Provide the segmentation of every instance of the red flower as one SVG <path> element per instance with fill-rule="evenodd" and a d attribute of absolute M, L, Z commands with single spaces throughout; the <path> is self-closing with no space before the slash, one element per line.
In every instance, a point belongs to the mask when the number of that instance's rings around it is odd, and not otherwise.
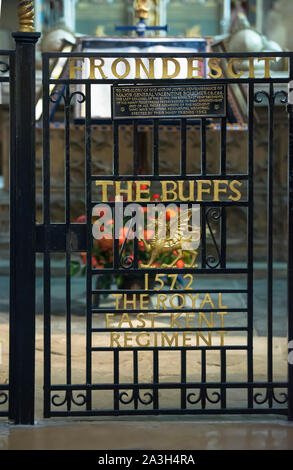
<path fill-rule="evenodd" d="M 98 267 L 98 263 L 94 255 L 92 255 L 92 266 L 93 268 L 97 268 Z"/>
<path fill-rule="evenodd" d="M 75 223 L 85 223 L 86 221 L 86 216 L 84 215 L 79 216 L 76 220 Z"/>
<path fill-rule="evenodd" d="M 154 194 L 152 198 L 153 201 L 157 201 L 156 200 L 160 201 L 160 195 L 158 194 Z"/>
<path fill-rule="evenodd" d="M 183 260 L 178 260 L 176 264 L 177 268 L 183 268 L 184 267 L 184 263 Z"/>

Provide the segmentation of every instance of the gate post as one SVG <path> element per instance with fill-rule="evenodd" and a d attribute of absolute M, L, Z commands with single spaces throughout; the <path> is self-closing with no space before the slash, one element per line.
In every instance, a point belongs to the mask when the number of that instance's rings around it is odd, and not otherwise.
<path fill-rule="evenodd" d="M 14 420 L 16 424 L 34 424 L 35 355 L 35 44 L 41 35 L 29 29 L 22 28 L 21 32 L 12 33 L 16 43 L 12 100 L 13 105 L 11 122 L 12 126 L 11 171 L 11 210 L 10 287 L 11 332 L 10 337 L 10 386 L 9 417 Z"/>

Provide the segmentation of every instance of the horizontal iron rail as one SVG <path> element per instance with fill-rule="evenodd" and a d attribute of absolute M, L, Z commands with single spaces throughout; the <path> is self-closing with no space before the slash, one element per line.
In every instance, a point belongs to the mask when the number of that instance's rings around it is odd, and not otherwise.
<path fill-rule="evenodd" d="M 219 346 L 189 346 L 185 347 L 181 346 L 176 346 L 168 347 L 158 346 L 138 347 L 120 347 L 119 349 L 112 347 L 93 347 L 91 351 L 102 351 L 107 352 L 120 350 L 119 351 L 159 351 L 174 351 L 197 350 L 207 350 L 205 351 L 212 350 L 246 350 L 249 348 L 245 345 L 239 345 L 223 346 L 217 345 Z"/>
<path fill-rule="evenodd" d="M 164 408 L 156 409 L 133 409 L 127 410 L 119 408 L 116 412 L 112 409 L 108 410 L 72 411 L 50 411 L 49 416 L 54 417 L 65 417 L 74 416 L 78 417 L 97 416 L 105 416 L 150 415 L 183 415 L 190 414 L 198 415 L 196 414 L 214 415 L 235 414 L 239 415 L 248 414 L 259 414 L 282 415 L 287 415 L 288 411 L 287 408 L 266 408 L 215 408 L 211 409 L 205 408 L 191 409 L 193 408 L 177 409 L 162 409 Z"/>
<path fill-rule="evenodd" d="M 148 382 L 139 383 L 135 384 L 131 383 L 123 382 L 115 384 L 102 383 L 100 384 L 96 383 L 90 384 L 52 384 L 49 388 L 53 391 L 70 390 L 75 391 L 92 389 L 93 390 L 111 390 L 116 387 L 122 389 L 145 389 L 158 388 L 167 389 L 171 387 L 179 388 L 217 388 L 221 387 L 226 388 L 288 388 L 288 382 L 223 382 L 225 383 L 217 382 L 187 382 L 186 383 L 162 382 L 158 383 Z"/>
<path fill-rule="evenodd" d="M 197 308 L 180 309 L 172 308 L 167 307 L 169 308 L 165 309 L 154 309 L 150 308 L 146 309 L 131 309 L 129 313 L 139 313 L 143 311 L 150 313 L 166 313 L 166 314 L 175 312 L 180 313 L 187 313 L 204 312 L 206 313 L 222 311 L 225 312 L 246 312 L 249 310 L 246 308 L 206 308 L 208 309 L 202 308 L 203 309 Z M 130 310 L 124 308 L 120 309 L 106 308 L 102 309 L 98 308 L 92 308 L 92 312 L 95 313 L 105 314 L 106 313 L 117 313 L 117 314 L 126 312 L 124 310 Z M 180 294 L 180 292 L 177 293 L 176 295 Z"/>
<path fill-rule="evenodd" d="M 235 179 L 242 180 L 248 180 L 250 175 L 244 174 L 209 174 L 205 175 L 199 174 L 187 174 L 185 175 L 178 174 L 168 175 L 151 175 L 153 174 L 145 175 L 118 175 L 114 177 L 114 175 L 92 175 L 91 178 L 92 181 L 106 181 L 115 179 L 115 181 L 136 181 L 148 179 L 152 181 L 161 181 L 170 180 L 171 177 L 175 181 L 183 178 L 187 181 L 193 181 L 194 179 L 203 180 L 213 180 L 221 177 L 227 180 L 231 180 Z"/>
<path fill-rule="evenodd" d="M 222 331 L 248 331 L 248 327 L 209 327 L 203 328 L 205 327 L 199 328 L 193 327 L 188 328 L 184 327 L 180 328 L 165 327 L 161 328 L 157 327 L 135 328 L 124 328 L 112 327 L 110 328 L 93 328 L 91 333 L 109 333 L 109 331 L 114 332 L 163 332 L 168 331 L 178 333 L 187 331 L 191 333 L 193 332 Z M 180 311 L 180 313 L 184 313 L 186 311 Z M 204 313 L 205 311 L 201 311 Z"/>
<path fill-rule="evenodd" d="M 199 275 L 204 274 L 214 274 L 218 275 L 223 274 L 248 274 L 249 270 L 246 268 L 193 268 L 176 268 L 176 274 L 195 273 Z M 153 273 L 155 269 L 149 268 L 141 268 L 135 269 L 131 268 L 131 270 L 126 268 L 125 269 L 121 268 L 104 268 L 106 269 L 100 268 L 102 269 L 93 269 L 92 272 L 94 274 L 119 274 L 127 272 L 127 271 L 133 274 Z M 174 274 L 174 269 L 170 268 L 157 268 L 156 271 L 157 273 Z"/>
<path fill-rule="evenodd" d="M 215 57 L 222 58 L 248 58 L 252 57 L 256 58 L 269 57 L 289 57 L 293 56 L 293 52 L 227 52 L 223 53 L 217 52 L 164 52 L 142 52 L 144 51 L 136 52 L 108 52 L 100 51 L 98 52 L 76 52 L 72 53 L 58 52 L 45 52 L 41 55 L 46 59 L 63 57 L 66 58 L 91 57 L 116 58 L 120 57 L 127 58 L 133 58 L 137 57 L 142 58 L 162 58 L 166 57 L 179 58 L 211 58 Z"/>
<path fill-rule="evenodd" d="M 166 290 L 146 289 L 147 290 L 139 289 L 93 289 L 92 292 L 94 294 L 138 294 L 142 293 L 147 294 L 152 294 L 156 295 L 160 293 L 170 294 L 173 293 L 187 294 L 198 293 L 206 293 L 213 294 L 222 293 L 224 294 L 229 293 L 233 293 L 238 294 L 243 293 L 247 294 L 249 290 L 245 289 L 187 289 L 182 289 L 178 288 L 179 289 Z"/>
<path fill-rule="evenodd" d="M 281 83 L 286 83 L 290 80 L 288 75 L 288 77 L 253 78 L 237 78 L 239 79 L 231 78 L 207 79 L 194 78 L 190 79 L 171 79 L 167 82 L 162 83 L 161 79 L 123 79 L 86 79 L 82 78 L 74 79 L 49 79 L 49 84 L 79 85 L 84 84 L 101 84 L 105 85 L 118 84 L 141 84 L 152 85 L 150 84 L 158 85 L 158 84 L 167 86 L 170 85 L 174 86 L 181 85 L 203 84 L 203 81 L 208 81 L 208 84 L 247 84 L 251 83 L 254 84 Z"/>

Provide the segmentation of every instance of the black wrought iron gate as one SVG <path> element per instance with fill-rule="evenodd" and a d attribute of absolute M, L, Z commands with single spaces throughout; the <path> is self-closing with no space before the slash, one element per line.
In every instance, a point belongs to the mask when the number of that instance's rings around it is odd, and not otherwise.
<path fill-rule="evenodd" d="M 43 253 L 44 359 L 44 416 L 93 416 L 97 415 L 270 413 L 293 416 L 293 366 L 289 364 L 289 380 L 276 380 L 274 371 L 273 286 L 273 167 L 277 154 L 274 144 L 274 112 L 276 100 L 281 100 L 282 107 L 287 105 L 288 94 L 279 88 L 293 78 L 293 57 L 291 53 L 277 54 L 289 60 L 289 78 L 214 78 L 173 80 L 88 78 L 63 76 L 52 78 L 50 64 L 62 58 L 73 61 L 76 72 L 87 58 L 98 58 L 97 54 L 79 54 L 46 53 L 43 58 L 43 222 L 35 225 L 34 253 Z M 136 238 L 131 244 L 131 252 L 126 252 L 126 242 L 121 245 L 118 238 L 112 240 L 112 267 L 93 266 L 93 209 L 99 203 L 97 185 L 127 189 L 127 182 L 146 184 L 146 180 L 154 190 L 163 182 L 174 182 L 173 189 L 185 181 L 203 188 L 224 183 L 232 191 L 231 198 L 215 198 L 189 199 L 188 204 L 198 202 L 201 210 L 201 243 L 196 267 L 189 267 L 183 262 L 174 267 L 141 267 L 141 246 Z M 215 174 L 209 170 L 207 155 L 207 135 L 211 128 L 211 120 L 203 117 L 195 122 L 190 118 L 170 119 L 160 118 L 111 122 L 113 141 L 113 157 L 111 174 L 94 174 L 92 170 L 92 131 L 97 124 L 92 116 L 92 86 L 99 84 L 126 84 L 138 85 L 224 85 L 228 88 L 235 84 L 243 84 L 247 91 L 247 150 L 244 155 L 246 171 L 231 171 L 227 164 L 227 116 L 222 116 L 216 121 L 220 134 L 220 145 L 213 153 L 219 164 Z M 261 347 L 266 349 L 265 371 L 260 380 L 255 375 L 254 326 L 254 167 L 255 103 L 265 99 L 268 108 L 267 225 L 267 290 L 266 315 L 267 336 Z M 51 305 L 51 262 L 54 253 L 64 253 L 65 272 L 65 346 L 64 381 L 54 380 L 54 347 Z M 64 167 L 65 223 L 53 223 L 51 217 L 51 141 L 50 112 L 52 104 L 60 106 L 64 113 Z M 74 131 L 72 103 L 76 100 L 84 107 L 84 117 L 85 217 L 82 223 L 74 223 L 71 204 L 71 136 Z M 71 277 L 72 258 L 79 253 L 86 253 L 86 287 L 85 328 L 83 350 L 85 357 L 83 376 L 74 377 L 73 360 L 77 353 L 74 332 Z M 289 172 L 288 339 L 293 339 L 293 302 L 291 285 L 293 280 L 293 197 L 292 149 L 293 143 L 293 114 L 289 103 Z M 176 128 L 180 142 L 180 170 L 173 175 L 161 172 L 159 143 L 162 125 Z M 229 210 L 241 207 L 246 226 L 245 263 L 231 263 L 228 256 Z M 141 126 L 147 126 L 153 141 L 151 171 L 141 175 L 139 147 L 139 131 Z M 119 139 L 124 125 L 132 130 L 131 173 L 120 172 L 121 163 Z M 198 173 L 190 173 L 188 167 L 188 132 L 193 125 L 201 137 Z M 114 280 L 121 276 L 142 278 L 143 285 L 122 289 Z M 228 371 L 236 356 L 244 378 L 231 380 Z M 245 59 L 247 54 L 217 54 L 205 53 L 200 58 Z M 95 304 L 94 295 L 110 294 L 115 304 Z M 96 281 L 103 275 L 112 279 L 109 288 L 100 287 Z M 141 293 L 155 300 L 146 307 L 139 301 Z M 162 58 L 170 55 L 144 53 L 143 58 Z M 103 53 L 103 59 L 123 57 L 117 53 Z M 197 58 L 196 54 L 178 54 L 172 58 Z M 210 367 L 215 359 L 218 365 L 217 373 L 210 374 Z M 182 325 L 174 315 L 183 312 L 185 316 Z M 242 189 L 242 196 L 237 198 L 236 181 Z M 196 323 L 188 324 L 187 315 L 194 315 Z M 222 323 L 225 314 L 231 315 L 231 323 Z M 14 291 L 20 302 L 25 292 Z M 217 326 L 211 319 L 211 314 L 220 318 Z M 115 205 L 110 197 L 106 204 L 112 209 Z M 162 316 L 161 321 L 155 322 L 155 313 Z M 183 284 L 174 286 L 179 276 Z M 187 295 L 193 305 L 185 305 Z M 139 55 L 128 53 L 129 60 Z M 28 281 L 35 281 L 33 271 Z M 261 58 L 271 56 L 275 54 L 261 54 Z M 260 54 L 249 54 L 257 60 Z M 143 313 L 154 319 L 147 321 Z M 225 301 L 234 298 L 230 306 Z M 146 207 L 148 202 L 142 201 L 141 206 Z M 15 244 L 20 238 L 15 234 Z"/>

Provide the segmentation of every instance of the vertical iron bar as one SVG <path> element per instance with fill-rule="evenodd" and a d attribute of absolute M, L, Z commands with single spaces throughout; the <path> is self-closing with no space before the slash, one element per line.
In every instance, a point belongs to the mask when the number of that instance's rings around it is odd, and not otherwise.
<path fill-rule="evenodd" d="M 70 217 L 70 193 L 71 195 L 70 186 L 70 90 L 68 84 L 65 89 L 65 212 L 66 234 L 66 378 L 67 384 L 71 384 L 71 377 L 72 373 L 71 368 L 71 280 L 70 273 L 71 251 Z M 69 392 L 67 392 L 67 406 L 68 412 L 71 408 L 71 397 Z"/>
<path fill-rule="evenodd" d="M 51 384 L 51 264 L 49 247 L 50 209 L 50 133 L 49 110 L 50 106 L 49 101 L 49 58 L 43 55 L 43 213 L 45 245 L 43 264 L 44 271 L 43 276 L 43 297 L 44 319 L 44 418 L 50 417 L 50 398 L 51 394 L 50 390 Z"/>
<path fill-rule="evenodd" d="M 181 386 L 182 384 L 181 393 L 181 409 L 186 409 L 186 349 L 182 349 L 181 352 Z"/>
<path fill-rule="evenodd" d="M 154 144 L 153 153 L 153 175 L 155 176 L 159 175 L 159 121 L 158 119 L 154 119 L 153 124 L 153 140 Z"/>
<path fill-rule="evenodd" d="M 253 266 L 254 258 L 253 253 L 254 245 L 253 247 L 254 236 L 253 232 L 254 228 L 253 218 L 254 208 L 254 185 L 253 181 L 254 173 L 254 85 L 252 82 L 248 84 L 249 90 L 248 104 L 249 108 L 248 113 L 248 173 L 249 177 L 248 188 L 248 229 L 247 233 L 248 239 L 248 261 L 247 265 L 248 271 L 247 283 L 248 297 L 248 313 L 247 311 L 248 319 L 248 352 L 247 350 L 248 358 L 248 382 L 253 382 Z M 252 387 L 248 389 L 248 408 L 253 408 L 253 389 Z"/>
<path fill-rule="evenodd" d="M 288 336 L 289 342 L 293 342 L 293 263 L 293 108 L 293 104 L 290 100 L 290 91 L 288 96 L 289 126 L 289 134 L 288 157 Z M 293 422 L 293 363 L 288 361 L 288 419 Z M 293 56 L 290 52 L 289 76 L 290 78 L 290 83 L 289 87 L 293 89 Z"/>
<path fill-rule="evenodd" d="M 138 134 L 138 122 L 135 118 L 135 120 L 133 120 L 133 175 L 135 176 L 138 174 L 141 156 L 141 154 L 139 157 L 138 144 L 139 137 Z M 138 268 L 138 240 L 136 236 L 133 241 L 133 268 L 136 269 Z M 134 226 L 133 229 L 137 231 L 137 227 Z"/>
<path fill-rule="evenodd" d="M 207 171 L 206 164 L 206 119 L 202 117 L 201 122 L 201 175 L 206 175 L 206 169 Z M 201 206 L 202 228 L 202 236 L 201 240 L 202 252 L 202 268 L 206 268 L 206 215 L 205 206 Z"/>
<path fill-rule="evenodd" d="M 91 170 L 91 86 L 88 82 L 86 85 L 86 106 L 85 129 L 85 139 L 86 161 L 85 183 L 86 193 L 86 211 L 87 233 L 87 267 L 86 288 L 87 292 L 86 307 L 86 328 L 87 332 L 86 343 L 86 384 L 92 384 L 92 350 L 91 352 L 92 344 L 92 266 L 91 262 L 92 258 L 92 229 L 91 231 L 92 223 L 92 193 Z M 87 400 L 86 402 L 87 410 L 91 410 L 92 406 L 92 394 L 91 390 L 87 390 Z"/>
<path fill-rule="evenodd" d="M 119 351 L 116 347 L 113 352 L 113 357 L 114 365 L 113 363 L 114 377 L 114 409 L 117 413 L 118 416 L 119 408 Z"/>
<path fill-rule="evenodd" d="M 157 385 L 158 385 L 159 381 L 159 359 L 158 354 L 159 354 L 157 349 L 154 349 L 153 352 L 153 377 L 154 385 Z M 159 391 L 157 386 L 154 389 L 154 410 L 158 410 L 159 408 Z"/>
<path fill-rule="evenodd" d="M 268 191 L 267 202 L 267 336 L 267 376 L 268 382 L 273 382 L 273 172 L 274 122 L 274 112 L 273 108 L 274 104 L 274 87 L 272 83 L 270 83 L 269 93 L 268 114 L 268 130 L 269 134 L 268 151 L 267 190 Z M 268 402 L 269 408 L 272 408 L 273 404 L 272 396 L 269 393 Z"/>
<path fill-rule="evenodd" d="M 18 32 L 13 34 L 16 43 L 14 77 L 15 81 L 13 88 L 15 109 L 13 113 L 15 121 L 15 144 L 12 148 L 12 168 L 15 173 L 11 178 L 11 202 L 13 206 L 11 213 L 11 226 L 10 263 L 12 275 L 10 290 L 11 330 L 12 346 L 14 350 L 10 349 L 10 357 L 14 356 L 11 374 L 10 414 L 17 424 L 34 424 L 35 355 L 35 210 L 35 45 L 40 35 L 39 33 L 26 33 Z"/>
<path fill-rule="evenodd" d="M 138 383 L 138 353 L 137 349 L 134 349 L 133 352 L 133 378 L 134 386 L 133 390 L 134 402 L 134 409 L 137 410 L 138 408 L 138 402 L 139 390 L 137 385 Z"/>
<path fill-rule="evenodd" d="M 203 118 L 201 120 L 201 175 L 205 175 L 207 170 L 206 159 L 206 120 L 207 119 Z"/>
<path fill-rule="evenodd" d="M 227 125 L 227 121 L 226 117 L 221 118 L 221 151 L 220 170 L 221 178 L 226 174 L 226 147 L 227 147 L 226 143 L 227 133 L 226 129 Z M 222 207 L 221 210 L 221 259 L 220 268 L 226 268 L 226 241 L 227 237 L 226 230 L 227 216 L 226 211 L 226 207 Z"/>
<path fill-rule="evenodd" d="M 16 209 L 16 170 L 15 147 L 15 138 L 16 134 L 15 123 L 15 82 L 16 78 L 15 73 L 15 52 L 10 56 L 9 65 L 10 68 L 9 73 L 10 81 L 9 85 L 10 97 L 10 175 L 10 288 L 11 292 L 10 297 L 10 306 L 11 304 L 9 319 L 10 328 L 9 329 L 9 346 L 10 350 L 9 359 L 9 409 L 8 414 L 10 419 L 14 419 L 13 401 L 12 397 L 15 396 L 16 390 L 15 391 L 16 384 L 13 375 L 16 369 L 14 352 L 16 347 L 15 340 L 15 332 L 12 326 L 15 322 L 15 309 L 12 308 L 12 295 L 16 290 L 16 286 L 14 284 L 16 277 L 16 260 L 12 261 L 14 254 L 12 251 L 12 247 L 15 242 L 17 220 L 15 211 Z"/>
<path fill-rule="evenodd" d="M 113 150 L 113 175 L 114 177 L 119 175 L 119 132 L 118 121 L 114 119 L 113 128 L 113 137 L 114 141 Z M 116 236 L 116 221 L 117 223 L 115 209 L 114 207 L 114 218 L 113 241 L 113 265 L 115 269 L 119 269 L 119 240 Z"/>
<path fill-rule="evenodd" d="M 187 148 L 187 135 L 186 122 L 187 124 L 186 118 L 182 118 L 181 121 L 181 176 L 186 176 L 186 166 Z"/>
<path fill-rule="evenodd" d="M 226 383 L 226 349 L 222 348 L 220 351 L 221 357 L 221 383 L 222 385 Z M 221 389 L 221 408 L 224 409 L 226 408 L 226 388 L 222 386 Z"/>
<path fill-rule="evenodd" d="M 204 384 L 206 383 L 206 350 L 202 348 L 201 353 L 202 358 L 201 363 L 201 383 Z M 201 389 L 201 399 L 202 409 L 205 409 L 206 407 L 206 389 L 205 387 Z"/>
<path fill-rule="evenodd" d="M 139 161 L 138 148 L 138 123 L 136 119 L 134 119 L 133 122 L 133 174 L 134 176 L 138 174 Z"/>

